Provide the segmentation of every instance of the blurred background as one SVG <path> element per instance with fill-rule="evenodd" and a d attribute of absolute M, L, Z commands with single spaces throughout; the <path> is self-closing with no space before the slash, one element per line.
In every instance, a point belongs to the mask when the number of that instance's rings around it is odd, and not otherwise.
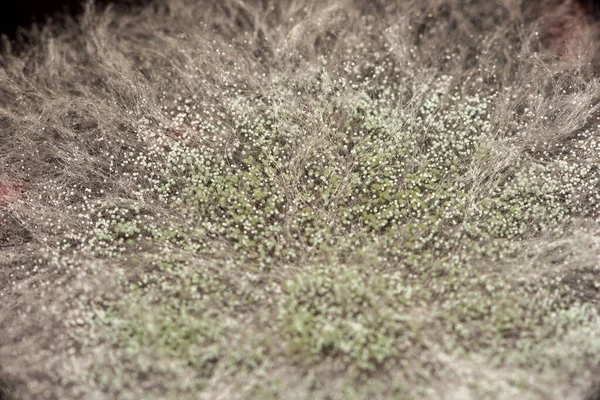
<path fill-rule="evenodd" d="M 548 46 L 558 48 L 560 53 L 564 51 L 574 31 L 579 31 L 583 28 L 598 27 L 597 22 L 600 18 L 600 0 L 522 0 L 522 5 L 529 10 L 528 14 L 531 18 L 527 23 L 541 18 L 542 24 L 541 29 Z M 77 16 L 83 11 L 86 0 L 17 0 L 13 2 L 0 1 L 0 35 L 20 43 L 13 42 L 12 48 L 16 50 L 23 44 L 27 43 L 26 33 L 34 23 L 41 26 L 50 19 L 56 22 L 65 16 Z M 103 7 L 109 4 L 127 8 L 148 3 L 152 0 L 95 0 L 97 7 Z M 489 4 L 500 0 L 463 0 L 475 7 L 485 3 Z M 383 5 L 394 0 L 371 0 L 375 3 Z M 0 49 L 4 47 L 6 41 L 0 41 Z M 258 0 L 265 3 L 269 0 Z M 407 1 L 419 1 L 417 0 L 403 0 Z"/>
<path fill-rule="evenodd" d="M 5 35 L 13 40 L 19 32 L 19 28 L 28 29 L 33 23 L 42 24 L 49 18 L 56 20 L 61 18 L 61 16 L 68 15 L 76 16 L 83 11 L 85 0 L 18 0 L 14 1 L 4 1 L 0 2 L 0 34 Z M 121 6 L 127 7 L 150 2 L 146 0 L 96 0 L 96 4 L 101 7 L 111 3 Z"/>

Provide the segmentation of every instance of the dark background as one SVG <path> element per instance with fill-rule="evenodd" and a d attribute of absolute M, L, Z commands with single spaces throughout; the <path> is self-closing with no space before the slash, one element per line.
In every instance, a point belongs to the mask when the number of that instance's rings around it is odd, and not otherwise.
<path fill-rule="evenodd" d="M 77 16 L 83 11 L 85 0 L 20 0 L 6 1 L 0 1 L 0 34 L 7 35 L 11 40 L 15 38 L 19 28 L 27 29 L 34 23 L 43 24 L 47 18 L 60 19 L 61 16 L 68 15 Z M 114 4 L 121 7 L 129 7 L 150 2 L 145 0 L 96 0 L 97 7 L 103 7 L 110 3 Z"/>
<path fill-rule="evenodd" d="M 82 12 L 84 0 L 24 0 L 0 1 L 0 34 L 5 34 L 10 38 L 14 38 L 19 27 L 27 29 L 34 22 L 41 24 L 49 17 L 56 18 L 66 13 L 75 16 Z M 150 2 L 147 0 L 96 0 L 97 5 L 101 7 L 111 3 L 120 6 L 128 7 Z M 593 14 L 597 17 L 600 13 L 600 0 L 575 0 L 584 6 L 587 11 Z M 544 3 L 549 5 L 557 0 L 532 0 L 544 9 Z"/>
<path fill-rule="evenodd" d="M 48 18 L 63 13 L 77 14 L 83 10 L 82 0 L 16 0 L 9 2 L 2 2 L 0 13 L 0 33 L 8 35 L 13 38 L 18 27 L 28 28 L 33 22 L 42 23 Z"/>
<path fill-rule="evenodd" d="M 593 15 L 596 19 L 600 18 L 600 0 L 586 0 L 588 1 L 583 1 L 581 2 L 589 4 L 590 10 Z"/>

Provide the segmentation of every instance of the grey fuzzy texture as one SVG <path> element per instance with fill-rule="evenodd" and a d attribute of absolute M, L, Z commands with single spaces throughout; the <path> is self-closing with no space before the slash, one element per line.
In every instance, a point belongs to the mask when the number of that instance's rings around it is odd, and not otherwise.
<path fill-rule="evenodd" d="M 575 1 L 548 2 L 546 7 L 516 0 L 325 1 L 164 0 L 137 9 L 97 9 L 89 2 L 83 17 L 31 30 L 27 46 L 7 45 L 0 59 L 0 399 L 377 399 L 595 399 L 600 371 L 600 132 L 597 25 Z"/>

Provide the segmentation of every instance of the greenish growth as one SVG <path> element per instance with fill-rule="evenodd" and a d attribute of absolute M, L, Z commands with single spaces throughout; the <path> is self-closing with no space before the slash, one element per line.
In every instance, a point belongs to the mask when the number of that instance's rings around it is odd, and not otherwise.
<path fill-rule="evenodd" d="M 286 350 L 303 363 L 314 363 L 330 357 L 339 358 L 345 367 L 356 368 L 360 371 L 374 371 L 385 366 L 389 367 L 409 354 L 414 354 L 420 346 L 420 324 L 418 319 L 410 315 L 407 309 L 399 303 L 380 276 L 375 275 L 369 276 L 367 272 L 358 270 L 348 266 L 319 266 L 311 269 L 310 273 L 303 274 L 297 279 L 288 281 L 285 286 L 286 295 L 280 307 L 280 324 L 284 334 L 288 338 Z"/>

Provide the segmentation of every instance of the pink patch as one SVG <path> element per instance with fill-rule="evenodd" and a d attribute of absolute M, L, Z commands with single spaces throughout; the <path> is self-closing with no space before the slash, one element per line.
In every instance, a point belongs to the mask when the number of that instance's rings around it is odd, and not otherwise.
<path fill-rule="evenodd" d="M 591 17 L 590 2 L 582 0 L 577 1 L 557 0 L 551 0 L 547 2 L 533 1 L 530 10 L 533 16 L 541 19 L 541 30 L 540 34 L 542 41 L 551 52 L 570 60 L 575 60 L 582 56 L 591 56 L 595 48 L 595 36 L 597 29 Z"/>
<path fill-rule="evenodd" d="M 6 183 L 4 184 L 0 184 L 0 207 L 7 206 L 12 203 L 22 198 L 23 192 L 23 188 L 21 184 L 15 183 Z"/>

